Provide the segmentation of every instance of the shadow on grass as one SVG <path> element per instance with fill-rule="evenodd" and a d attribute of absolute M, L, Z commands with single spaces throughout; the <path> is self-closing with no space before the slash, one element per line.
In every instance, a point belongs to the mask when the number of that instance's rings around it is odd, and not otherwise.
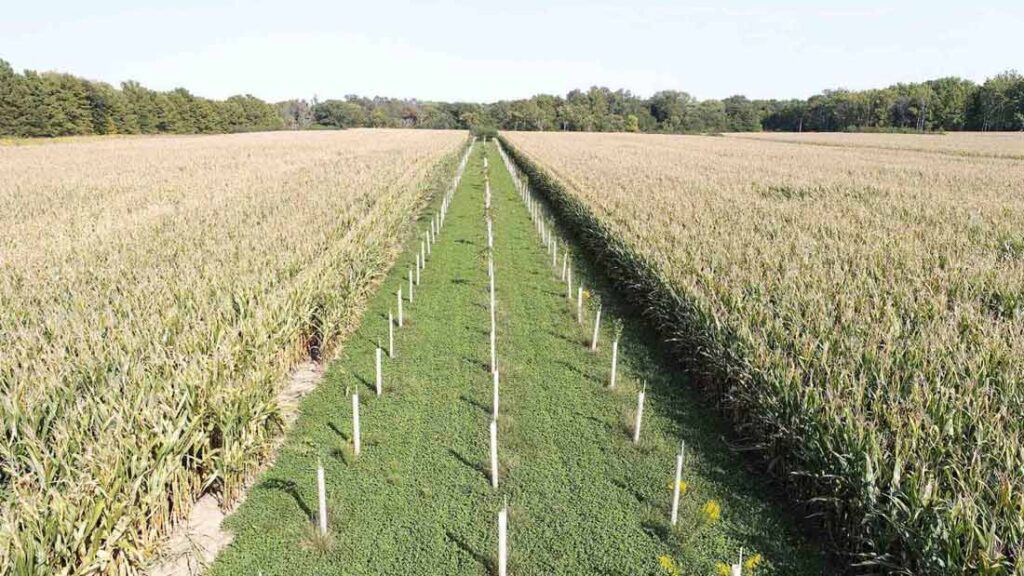
<path fill-rule="evenodd" d="M 490 333 L 489 329 L 481 328 L 479 326 L 471 325 L 465 325 L 464 328 L 467 332 L 474 333 L 481 335 L 488 338 Z"/>
<path fill-rule="evenodd" d="M 597 384 L 604 385 L 604 383 L 601 378 L 596 377 L 577 365 L 563 360 L 555 360 L 554 364 L 559 365 L 571 372 L 579 376 L 584 380 Z"/>
<path fill-rule="evenodd" d="M 351 372 L 352 376 L 366 388 L 371 391 L 375 392 L 376 390 L 375 384 L 361 374 L 355 372 Z"/>
<path fill-rule="evenodd" d="M 333 431 L 342 439 L 348 443 L 351 439 L 348 432 L 341 430 L 338 426 L 333 423 L 329 423 L 328 427 Z"/>
<path fill-rule="evenodd" d="M 594 423 L 599 427 L 609 432 L 613 430 L 613 426 L 607 422 L 600 419 L 592 415 L 587 415 L 585 419 Z"/>
<path fill-rule="evenodd" d="M 647 503 L 647 498 L 643 494 L 626 484 L 626 483 L 619 480 L 612 480 L 611 484 L 622 490 L 626 492 L 640 503 Z"/>
<path fill-rule="evenodd" d="M 562 333 L 554 330 L 546 330 L 547 334 L 553 337 L 564 341 L 570 344 L 575 345 L 579 344 L 580 340 L 577 338 L 573 338 Z"/>
<path fill-rule="evenodd" d="M 308 520 L 314 517 L 312 511 L 302 498 L 298 492 L 297 487 L 294 481 L 275 479 L 269 479 L 262 482 L 258 487 L 262 489 L 282 492 L 292 497 L 296 504 L 300 508 Z"/>
<path fill-rule="evenodd" d="M 671 535 L 670 525 L 665 522 L 652 519 L 648 519 L 641 523 L 641 528 L 644 532 L 661 541 L 668 543 Z"/>
<path fill-rule="evenodd" d="M 489 362 L 465 356 L 463 356 L 462 360 L 472 366 L 479 368 L 485 372 L 489 373 L 491 372 Z"/>
<path fill-rule="evenodd" d="M 475 550 L 464 540 L 449 530 L 446 533 L 446 538 L 452 542 L 459 550 L 467 554 L 483 567 L 491 574 L 497 574 L 497 569 L 493 559 Z"/>
<path fill-rule="evenodd" d="M 448 453 L 465 466 L 483 475 L 489 483 L 490 479 L 489 472 L 482 463 L 474 463 L 452 448 L 447 448 Z"/>
<path fill-rule="evenodd" d="M 478 401 L 471 398 L 464 394 L 460 396 L 460 400 L 470 405 L 479 409 L 486 414 L 491 414 L 491 407 L 485 405 Z"/>

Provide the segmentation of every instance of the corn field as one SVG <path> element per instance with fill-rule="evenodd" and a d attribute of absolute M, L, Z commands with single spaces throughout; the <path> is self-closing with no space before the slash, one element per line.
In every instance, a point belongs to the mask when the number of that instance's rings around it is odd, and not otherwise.
<path fill-rule="evenodd" d="M 786 137 L 797 144 L 742 138 L 512 132 L 504 135 L 511 154 L 561 215 L 578 230 L 591 251 L 602 258 L 611 275 L 629 287 L 663 331 L 693 362 L 701 383 L 735 421 L 742 440 L 763 453 L 770 466 L 821 520 L 849 561 L 864 571 L 915 574 L 1024 574 L 1024 159 L 1024 135 L 909 136 L 845 135 Z"/>
<path fill-rule="evenodd" d="M 363 302 L 391 263 L 415 213 L 429 195 L 448 185 L 466 136 L 458 132 L 356 130 L 339 132 L 89 140 L 0 148 L 0 419 L 0 574 L 132 574 L 154 551 L 162 534 L 188 511 L 197 494 L 212 490 L 231 502 L 264 456 L 280 421 L 274 395 L 290 367 L 300 360 L 324 356 L 351 327 Z"/>
<path fill-rule="evenodd" d="M 950 134 L 882 134 L 860 133 L 795 133 L 762 132 L 758 133 L 726 133 L 725 137 L 800 144 L 811 144 L 825 146 L 871 148 L 886 150 L 891 149 L 896 150 L 926 152 L 974 157 L 986 157 L 1024 159 L 1024 140 L 1019 133 L 1009 132 L 969 132 Z"/>

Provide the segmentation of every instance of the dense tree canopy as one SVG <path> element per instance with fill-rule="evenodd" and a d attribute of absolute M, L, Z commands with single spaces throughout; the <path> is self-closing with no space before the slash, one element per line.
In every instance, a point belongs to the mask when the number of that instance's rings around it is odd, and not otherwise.
<path fill-rule="evenodd" d="M 375 126 L 514 130 L 615 131 L 689 133 L 772 130 L 799 131 L 885 130 L 890 131 L 1024 130 L 1024 77 L 1012 70 L 979 84 L 953 77 L 864 91 L 828 90 L 804 100 L 751 100 L 739 94 L 722 100 L 699 100 L 684 91 L 665 90 L 643 99 L 624 90 L 613 91 L 604 87 L 570 91 L 566 96 L 538 95 L 528 99 L 480 104 L 426 102 L 349 96 L 344 101 L 332 100 L 312 104 L 312 123 L 332 127 Z"/>
<path fill-rule="evenodd" d="M 182 87 L 169 92 L 156 92 L 131 81 L 123 83 L 119 89 L 105 83 L 89 81 L 68 74 L 28 71 L 17 74 L 7 62 L 0 60 L 0 135 L 29 137 L 103 134 L 212 133 L 278 129 L 286 125 L 277 108 L 250 95 L 230 97 L 222 102 L 194 96 Z"/>
<path fill-rule="evenodd" d="M 829 90 L 803 101 L 767 102 L 761 124 L 765 130 L 810 131 L 832 131 L 866 129 L 919 131 L 932 130 L 955 130 L 998 131 L 1024 130 L 1024 77 L 1013 70 L 991 78 L 979 85 L 964 79 L 949 77 L 913 84 L 898 84 L 882 89 L 858 91 Z"/>
<path fill-rule="evenodd" d="M 92 134 L 210 133 L 281 129 L 399 127 L 440 129 L 606 131 L 689 133 L 771 130 L 786 131 L 890 130 L 895 131 L 1024 130 L 1024 76 L 1012 70 L 978 84 L 954 77 L 863 91 L 826 90 L 805 100 L 751 100 L 739 94 L 722 100 L 700 100 L 683 91 L 665 90 L 644 99 L 628 91 L 597 87 L 569 92 L 565 97 L 542 94 L 526 99 L 485 104 L 433 102 L 353 95 L 321 101 L 290 100 L 272 105 L 247 94 L 218 101 L 194 96 L 182 87 L 165 93 L 154 91 L 130 80 L 117 87 L 60 73 L 15 72 L 9 64 L 0 59 L 0 135 L 29 136 L 55 136 Z"/>

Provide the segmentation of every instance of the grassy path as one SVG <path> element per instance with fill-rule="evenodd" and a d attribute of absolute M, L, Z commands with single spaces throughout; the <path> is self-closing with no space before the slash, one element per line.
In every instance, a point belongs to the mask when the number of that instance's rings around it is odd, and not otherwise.
<path fill-rule="evenodd" d="M 823 571 L 819 552 L 803 543 L 725 448 L 713 418 L 703 418 L 683 379 L 665 367 L 641 326 L 627 319 L 620 356 L 619 387 L 608 391 L 610 325 L 618 306 L 612 295 L 605 296 L 605 321 L 597 353 L 588 350 L 589 330 L 576 324 L 574 311 L 493 144 L 477 144 L 412 302 L 405 302 L 406 326 L 396 330 L 396 358 L 384 360 L 384 396 L 374 396 L 374 351 L 378 338 L 387 347 L 387 315 L 400 285 L 406 290 L 414 249 L 398 262 L 338 361 L 331 366 L 321 387 L 303 401 L 302 413 L 277 459 L 227 525 L 237 537 L 212 568 L 213 575 L 291 574 L 496 574 L 496 514 L 509 497 L 510 574 L 659 574 L 659 555 L 669 554 L 687 574 L 714 574 L 715 562 L 735 556 L 741 546 L 766 558 L 759 574 L 817 574 Z M 498 313 L 498 354 L 502 377 L 499 428 L 500 487 L 494 491 L 489 482 L 488 427 L 491 416 L 491 377 L 489 373 L 487 243 L 483 197 L 483 153 L 488 155 L 493 195 Z M 684 478 L 691 490 L 683 499 L 680 530 L 673 531 L 667 521 L 675 456 L 681 437 L 691 448 Z M 315 535 L 317 459 L 326 469 L 330 535 L 327 542 Z M 649 383 L 641 445 L 631 443 L 628 426 L 640 381 Z M 361 395 L 362 454 L 356 459 L 351 450 L 351 392 Z M 710 499 L 721 505 L 721 518 L 705 524 L 701 508 Z M 595 282 L 577 266 L 589 286 Z"/>

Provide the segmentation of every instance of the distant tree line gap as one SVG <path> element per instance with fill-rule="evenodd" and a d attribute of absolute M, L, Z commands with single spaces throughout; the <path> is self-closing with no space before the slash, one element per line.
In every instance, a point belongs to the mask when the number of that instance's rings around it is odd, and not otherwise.
<path fill-rule="evenodd" d="M 289 129 L 396 127 L 432 129 L 586 131 L 611 131 L 664 133 L 707 133 L 749 131 L 882 131 L 905 132 L 957 131 L 1024 131 L 1024 76 L 1013 70 L 999 74 L 980 84 L 954 77 L 866 90 L 826 90 L 805 100 L 752 100 L 739 95 L 719 100 L 699 100 L 682 91 L 664 90 L 644 99 L 627 91 L 600 87 L 570 91 L 565 97 L 549 95 L 486 104 L 437 102 L 351 95 L 338 99 L 269 103 L 247 94 L 220 100 L 201 98 L 182 88 L 164 92 L 152 90 L 130 80 L 117 87 L 58 72 L 15 71 L 6 61 L 0 60 L 0 136 L 43 137 L 102 134 L 221 133 Z"/>

